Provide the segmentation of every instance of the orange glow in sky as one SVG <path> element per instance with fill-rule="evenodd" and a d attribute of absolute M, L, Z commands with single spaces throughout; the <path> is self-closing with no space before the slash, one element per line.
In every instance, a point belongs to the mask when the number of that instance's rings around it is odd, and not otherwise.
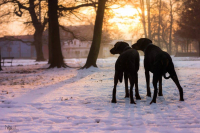
<path fill-rule="evenodd" d="M 121 7 L 118 5 L 115 5 L 111 6 L 111 7 L 114 14 L 114 17 L 109 19 L 108 22 L 113 23 L 115 23 L 121 31 L 126 33 L 135 27 L 137 27 L 140 22 L 140 18 L 138 14 L 138 10 L 130 5 L 126 5 L 122 7 Z M 16 35 L 18 34 L 22 34 L 23 29 L 22 27 L 22 23 L 20 26 L 19 22 L 15 22 L 8 26 L 11 30 L 10 31 Z M 88 12 L 90 12 L 89 14 L 95 15 L 95 10 L 94 12 L 93 8 L 86 8 L 82 10 L 82 12 L 83 14 L 88 15 Z M 77 21 L 77 23 L 75 19 L 73 23 L 72 21 L 72 24 L 78 25 L 81 23 Z M 62 23 L 62 21 L 61 20 L 61 24 L 63 24 L 67 26 L 70 23 Z M 28 34 L 24 32 L 23 32 L 23 34 Z M 69 22 L 68 19 L 67 21 Z"/>
<path fill-rule="evenodd" d="M 129 17 L 134 16 L 135 14 L 139 14 L 138 13 L 137 9 L 134 8 L 130 5 L 126 5 L 122 7 L 120 7 L 117 5 L 113 5 L 112 7 L 114 12 L 116 13 L 116 16 L 120 16 Z"/>
<path fill-rule="evenodd" d="M 114 9 L 112 9 L 115 15 L 114 18 L 110 19 L 109 22 L 112 23 L 116 23 L 116 24 L 121 31 L 126 33 L 131 31 L 129 30 L 131 29 L 135 29 L 133 28 L 137 27 L 140 22 L 140 18 L 138 12 L 138 10 L 141 11 L 140 10 L 139 8 L 137 11 L 137 9 L 133 7 L 130 5 L 126 5 L 122 7 L 120 7 L 117 5 L 113 5 L 112 8 Z"/>

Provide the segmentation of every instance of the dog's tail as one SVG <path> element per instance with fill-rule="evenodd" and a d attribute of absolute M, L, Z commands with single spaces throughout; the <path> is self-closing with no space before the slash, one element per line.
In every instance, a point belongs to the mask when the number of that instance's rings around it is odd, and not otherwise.
<path fill-rule="evenodd" d="M 168 78 L 166 75 L 167 71 L 166 70 L 169 63 L 169 60 L 167 59 L 163 59 L 165 60 L 161 60 L 161 63 L 163 67 L 163 71 L 162 74 L 165 79 L 169 79 L 171 76 L 169 74 Z"/>
<path fill-rule="evenodd" d="M 170 77 L 169 75 L 167 78 L 166 74 L 167 72 L 167 68 L 169 64 L 169 60 L 167 56 L 164 54 L 162 53 L 158 55 L 157 54 L 156 61 L 154 64 L 153 72 L 154 71 L 156 73 L 162 73 L 162 75 L 165 79 L 169 79 Z"/>

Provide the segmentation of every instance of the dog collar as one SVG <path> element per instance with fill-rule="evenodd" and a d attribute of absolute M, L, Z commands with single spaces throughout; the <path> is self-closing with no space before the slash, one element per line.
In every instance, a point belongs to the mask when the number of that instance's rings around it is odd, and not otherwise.
<path fill-rule="evenodd" d="M 144 48 L 144 54 L 146 50 L 149 46 L 150 46 L 154 44 L 150 43 Z"/>

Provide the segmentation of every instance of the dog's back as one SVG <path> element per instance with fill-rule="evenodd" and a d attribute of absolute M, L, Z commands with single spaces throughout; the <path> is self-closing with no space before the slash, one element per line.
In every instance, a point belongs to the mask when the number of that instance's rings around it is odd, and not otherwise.
<path fill-rule="evenodd" d="M 178 80 L 177 74 L 176 74 L 172 60 L 169 54 L 163 51 L 158 47 L 154 45 L 153 45 L 151 40 L 147 38 L 140 38 L 136 43 L 132 45 L 132 48 L 138 50 L 142 50 L 144 53 L 144 63 L 145 73 L 147 88 L 147 96 L 151 96 L 151 94 L 149 82 L 150 78 L 149 72 L 150 70 L 153 74 L 153 79 L 154 93 L 152 101 L 149 103 L 156 103 L 157 91 L 157 84 L 159 80 L 159 96 L 162 96 L 162 76 L 166 79 L 170 78 L 171 77 L 172 79 L 175 83 L 179 90 L 180 96 L 180 100 L 183 101 L 184 101 L 183 96 L 183 90 Z M 166 77 L 166 73 L 168 72 L 170 76 L 169 77 Z"/>
<path fill-rule="evenodd" d="M 162 76 L 163 74 L 165 78 L 169 78 L 170 77 L 166 77 L 165 74 L 168 67 L 172 62 L 172 60 L 169 54 L 168 53 L 163 51 L 158 47 L 154 45 L 149 46 L 144 52 L 145 52 L 145 56 L 144 63 L 146 68 L 147 66 L 149 70 L 153 73 L 162 73 Z"/>
<path fill-rule="evenodd" d="M 140 58 L 139 57 L 139 52 L 138 54 L 137 50 L 131 49 L 129 49 L 125 51 L 121 54 L 120 55 L 117 60 L 115 66 L 115 71 L 118 71 L 119 73 L 119 81 L 122 82 L 123 72 L 125 72 L 129 74 L 132 74 L 137 73 L 138 69 L 139 71 L 139 62 Z"/>

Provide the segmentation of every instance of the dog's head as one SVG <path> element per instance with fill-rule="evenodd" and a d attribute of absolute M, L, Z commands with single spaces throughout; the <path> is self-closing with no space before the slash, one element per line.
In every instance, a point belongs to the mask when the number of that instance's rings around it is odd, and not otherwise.
<path fill-rule="evenodd" d="M 148 44 L 152 43 L 152 41 L 150 39 L 146 38 L 140 38 L 136 43 L 132 45 L 132 48 L 138 50 L 142 50 L 143 51 Z"/>
<path fill-rule="evenodd" d="M 114 46 L 110 51 L 111 54 L 121 54 L 126 47 L 129 47 L 129 44 L 125 42 L 117 42 Z"/>

